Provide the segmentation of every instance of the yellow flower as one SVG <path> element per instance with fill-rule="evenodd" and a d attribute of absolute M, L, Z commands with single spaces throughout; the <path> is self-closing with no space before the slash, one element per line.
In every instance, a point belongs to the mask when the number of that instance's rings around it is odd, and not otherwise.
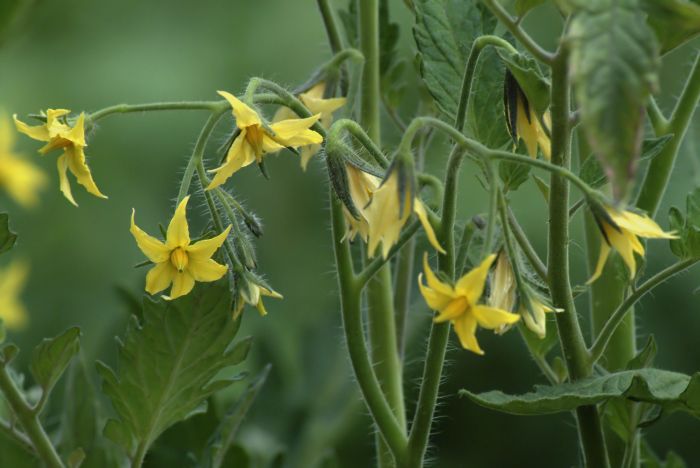
<path fill-rule="evenodd" d="M 38 151 L 43 155 L 55 149 L 62 149 L 63 153 L 57 161 L 61 192 L 73 205 L 78 206 L 73 197 L 69 181 L 66 174 L 68 170 L 75 176 L 79 184 L 83 185 L 88 192 L 100 198 L 108 198 L 100 192 L 93 179 L 85 157 L 84 149 L 87 145 L 85 140 L 84 127 L 84 113 L 80 114 L 72 128 L 64 122 L 66 116 L 71 111 L 63 109 L 47 109 L 46 114 L 46 123 L 38 126 L 30 126 L 18 120 L 15 114 L 14 119 L 17 130 L 36 140 L 48 143 Z"/>
<path fill-rule="evenodd" d="M 321 114 L 320 123 L 325 129 L 329 128 L 332 122 L 333 118 L 332 114 L 346 103 L 346 97 L 324 99 L 326 84 L 322 80 L 306 92 L 299 95 L 300 100 L 312 114 Z M 311 157 L 320 151 L 320 145 L 314 144 L 302 148 L 300 156 L 302 169 L 305 170 Z M 299 118 L 292 110 L 286 107 L 280 107 L 272 121 L 276 122 L 286 119 Z"/>
<path fill-rule="evenodd" d="M 234 320 L 239 317 L 246 303 L 256 307 L 260 315 L 264 316 L 268 314 L 264 305 L 262 297 L 266 296 L 278 299 L 283 299 L 283 296 L 275 291 L 251 282 L 247 283 L 248 288 L 244 295 L 242 288 L 235 307 L 233 316 Z"/>
<path fill-rule="evenodd" d="M 492 279 L 488 304 L 491 307 L 511 312 L 515 306 L 516 298 L 516 283 L 515 276 L 505 251 L 501 251 L 497 257 Z M 502 334 L 509 330 L 510 326 L 505 325 L 495 330 L 497 334 Z"/>
<path fill-rule="evenodd" d="M 521 305 L 519 312 L 523 319 L 526 326 L 541 339 L 544 339 L 546 335 L 546 313 L 557 312 L 562 312 L 563 309 L 554 308 L 546 304 L 537 298 L 530 295 L 530 311 L 523 305 Z"/>
<path fill-rule="evenodd" d="M 388 177 L 373 194 L 372 199 L 368 206 L 362 211 L 368 223 L 368 256 L 373 257 L 376 250 L 380 243 L 382 244 L 382 256 L 386 258 L 392 246 L 397 243 L 401 230 L 413 212 L 417 215 L 426 233 L 428 239 L 432 246 L 441 253 L 446 253 L 440 245 L 428 218 L 426 208 L 420 200 L 413 195 L 413 191 L 408 188 L 404 191 L 404 199 L 400 201 L 399 180 L 398 169 L 390 170 Z"/>
<path fill-rule="evenodd" d="M 320 134 L 310 129 L 321 117 L 320 113 L 306 119 L 288 119 L 273 123 L 267 126 L 257 112 L 230 93 L 219 91 L 218 93 L 231 104 L 233 114 L 236 119 L 236 124 L 240 132 L 234 140 L 223 164 L 210 172 L 216 174 L 206 190 L 210 190 L 222 184 L 238 170 L 255 162 L 260 163 L 264 154 L 278 151 L 286 147 L 301 147 L 314 144 L 320 144 L 323 140 Z"/>
<path fill-rule="evenodd" d="M 26 207 L 33 207 L 38 201 L 37 191 L 46 184 L 46 176 L 37 168 L 32 164 L 17 155 L 13 153 L 14 135 L 9 122 L 5 115 L 0 115 L 0 186 L 4 187 L 10 195 L 20 204 Z"/>
<path fill-rule="evenodd" d="M 28 273 L 28 267 L 25 263 L 19 262 L 14 262 L 0 271 L 0 316 L 6 328 L 11 329 L 19 329 L 25 326 L 28 318 L 26 309 L 20 301 L 19 296 L 25 284 Z"/>
<path fill-rule="evenodd" d="M 208 282 L 219 280 L 226 273 L 227 267 L 216 262 L 211 257 L 225 241 L 229 233 L 231 226 L 214 238 L 204 240 L 191 244 L 188 225 L 186 217 L 186 206 L 190 196 L 184 198 L 177 208 L 168 228 L 165 243 L 152 237 L 135 225 L 135 210 L 132 210 L 130 230 L 136 241 L 138 246 L 148 259 L 156 265 L 147 273 L 145 290 L 151 294 L 155 294 L 167 288 L 172 283 L 170 296 L 164 296 L 165 299 L 173 299 L 186 295 L 193 289 L 195 281 Z"/>
<path fill-rule="evenodd" d="M 434 319 L 437 324 L 449 320 L 453 325 L 463 348 L 468 349 L 478 354 L 484 354 L 477 341 L 475 334 L 478 326 L 489 329 L 497 329 L 503 326 L 513 324 L 519 320 L 521 316 L 497 308 L 477 304 L 483 292 L 489 269 L 495 258 L 495 254 L 490 255 L 478 266 L 460 278 L 454 286 L 440 281 L 430 268 L 426 254 L 423 261 L 427 284 L 423 284 L 421 274 L 419 278 L 419 285 L 421 293 L 429 307 L 439 313 Z"/>
<path fill-rule="evenodd" d="M 346 232 L 343 239 L 353 241 L 358 234 L 364 242 L 368 242 L 369 230 L 369 226 L 367 218 L 365 214 L 365 209 L 370 202 L 372 195 L 381 183 L 381 179 L 373 175 L 367 173 L 351 165 L 345 165 L 348 183 L 348 188 L 350 196 L 357 210 L 359 217 L 355 218 L 343 204 L 343 212 L 346 223 Z"/>
<path fill-rule="evenodd" d="M 641 256 L 645 255 L 645 249 L 638 237 L 672 239 L 677 238 L 674 232 L 666 232 L 654 221 L 645 215 L 641 215 L 625 210 L 620 211 L 611 207 L 606 207 L 605 212 L 607 219 L 603 216 L 595 216 L 604 239 L 601 245 L 599 257 L 594 274 L 587 282 L 588 285 L 598 279 L 601 275 L 611 249 L 615 249 L 621 256 L 630 271 L 630 278 L 634 278 L 636 271 L 635 252 Z"/>
<path fill-rule="evenodd" d="M 522 139 L 530 156 L 536 159 L 539 146 L 545 159 L 549 161 L 551 157 L 551 142 L 543 123 L 547 129 L 551 129 L 551 118 L 549 110 L 544 112 L 541 123 L 534 109 L 530 104 L 525 94 L 513 76 L 507 71 L 505 91 L 505 101 L 506 121 L 508 130 L 514 140 Z"/>

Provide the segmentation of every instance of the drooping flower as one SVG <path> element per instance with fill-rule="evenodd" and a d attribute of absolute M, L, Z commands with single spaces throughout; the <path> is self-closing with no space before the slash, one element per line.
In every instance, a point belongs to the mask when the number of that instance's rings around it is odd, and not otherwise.
<path fill-rule="evenodd" d="M 438 323 L 449 321 L 452 323 L 461 343 L 462 347 L 478 354 L 484 354 L 478 343 L 475 335 L 478 326 L 489 329 L 497 329 L 503 326 L 515 323 L 520 319 L 520 315 L 511 313 L 501 309 L 478 304 L 483 292 L 490 266 L 496 258 L 495 254 L 490 255 L 478 266 L 463 276 L 453 285 L 440 281 L 430 268 L 426 253 L 423 263 L 427 284 L 422 283 L 422 273 L 419 277 L 420 291 L 429 307 L 439 313 L 433 320 Z"/>
<path fill-rule="evenodd" d="M 321 117 L 321 113 L 311 117 L 302 119 L 297 118 L 284 120 L 267 125 L 256 111 L 231 94 L 223 91 L 217 92 L 231 104 L 232 112 L 236 119 L 236 125 L 240 132 L 235 138 L 228 152 L 224 163 L 219 167 L 210 171 L 215 175 L 206 190 L 210 190 L 222 184 L 238 170 L 255 162 L 261 163 L 264 154 L 278 151 L 286 147 L 293 148 L 322 143 L 323 139 L 320 134 L 310 129 Z"/>
<path fill-rule="evenodd" d="M 592 283 L 600 277 L 602 273 L 611 249 L 616 250 L 621 256 L 628 268 L 630 277 L 634 278 L 636 270 L 635 252 L 641 256 L 645 255 L 645 249 L 638 237 L 649 238 L 673 239 L 678 237 L 674 232 L 666 232 L 654 221 L 646 215 L 642 215 L 626 210 L 620 210 L 610 207 L 605 207 L 602 212 L 593 213 L 604 239 L 601 245 L 599 257 L 594 273 L 587 283 Z"/>
<path fill-rule="evenodd" d="M 239 317 L 246 303 L 255 306 L 261 316 L 267 315 L 267 311 L 263 302 L 263 296 L 279 299 L 283 299 L 283 296 L 275 291 L 267 288 L 252 281 L 246 280 L 244 285 L 239 288 L 239 295 L 236 301 L 233 316 L 234 320 Z"/>
<path fill-rule="evenodd" d="M 491 286 L 488 301 L 488 305 L 494 308 L 512 312 L 515 306 L 517 297 L 517 285 L 513 270 L 505 250 L 502 250 L 497 256 L 492 276 Z M 495 329 L 496 334 L 503 334 L 511 328 L 508 324 Z"/>
<path fill-rule="evenodd" d="M 67 124 L 65 118 L 71 111 L 63 109 L 47 109 L 46 114 L 46 123 L 38 126 L 30 126 L 14 117 L 17 130 L 38 141 L 48 142 L 38 151 L 43 155 L 55 149 L 63 149 L 63 154 L 58 158 L 57 162 L 61 192 L 73 205 L 78 206 L 73 197 L 71 188 L 67 175 L 68 169 L 75 177 L 79 184 L 83 185 L 88 192 L 100 198 L 107 198 L 97 187 L 92 177 L 91 171 L 87 164 L 84 149 L 87 145 L 85 139 L 84 122 L 85 118 L 84 113 L 80 114 L 72 127 Z"/>
<path fill-rule="evenodd" d="M 396 165 L 389 172 L 382 184 L 375 190 L 368 206 L 362 210 L 368 224 L 368 256 L 372 258 L 380 242 L 382 246 L 382 256 L 386 258 L 392 246 L 398 242 L 400 232 L 412 213 L 416 214 L 421 223 L 432 246 L 441 253 L 445 252 L 439 243 L 431 224 L 425 207 L 419 198 L 415 196 L 412 187 L 400 187 L 399 178 L 399 170 Z"/>
<path fill-rule="evenodd" d="M 373 194 L 377 189 L 381 183 L 381 178 L 372 175 L 346 163 L 345 168 L 347 176 L 348 186 L 348 190 L 353 203 L 357 210 L 358 218 L 355 218 L 350 212 L 344 204 L 343 207 L 343 212 L 346 223 L 346 232 L 343 239 L 353 241 L 358 234 L 364 242 L 368 242 L 369 232 L 369 224 L 365 213 L 365 209 L 370 202 Z"/>
<path fill-rule="evenodd" d="M 28 271 L 28 267 L 26 263 L 18 262 L 13 262 L 0 271 L 0 319 L 2 319 L 4 326 L 9 329 L 20 329 L 27 324 L 28 315 L 24 306 L 20 300 L 19 296 L 26 282 Z"/>
<path fill-rule="evenodd" d="M 0 115 L 0 184 L 17 202 L 25 207 L 31 207 L 36 205 L 38 201 L 38 192 L 46 183 L 46 177 L 38 168 L 13 152 L 14 134 L 8 119 L 5 115 Z"/>
<path fill-rule="evenodd" d="M 546 313 L 557 312 L 562 312 L 563 309 L 554 308 L 533 295 L 530 295 L 529 299 L 530 303 L 530 307 L 529 311 L 522 303 L 519 312 L 523 319 L 525 326 L 534 333 L 541 339 L 544 339 L 546 335 Z"/>
<path fill-rule="evenodd" d="M 346 104 L 346 98 L 342 97 L 336 98 L 324 98 L 324 94 L 326 89 L 326 83 L 321 81 L 305 92 L 298 95 L 300 100 L 312 114 L 321 114 L 320 123 L 325 129 L 329 128 L 333 120 L 333 113 Z M 301 167 L 305 171 L 311 157 L 318 153 L 320 146 L 319 144 L 303 146 L 300 153 Z M 287 107 L 280 107 L 272 121 L 277 122 L 287 119 L 298 118 L 297 114 Z"/>
<path fill-rule="evenodd" d="M 542 116 L 541 122 L 534 109 L 530 104 L 524 92 L 513 75 L 507 69 L 504 84 L 504 105 L 506 113 L 507 128 L 516 146 L 519 139 L 523 140 L 530 156 L 536 159 L 538 152 L 538 147 L 547 161 L 551 160 L 551 144 L 547 129 L 551 129 L 551 117 L 548 109 Z"/>
<path fill-rule="evenodd" d="M 156 294 L 172 284 L 169 296 L 163 296 L 167 299 L 174 299 L 186 295 L 193 289 L 195 281 L 204 282 L 209 282 L 218 280 L 227 272 L 227 266 L 220 264 L 210 257 L 221 247 L 230 232 L 231 226 L 215 237 L 191 243 L 188 224 L 186 217 L 186 207 L 190 196 L 183 199 L 178 206 L 168 227 L 165 243 L 147 234 L 135 224 L 135 210 L 132 210 L 130 231 L 134 237 L 140 249 L 155 266 L 147 273 L 145 290 L 151 294 Z"/>

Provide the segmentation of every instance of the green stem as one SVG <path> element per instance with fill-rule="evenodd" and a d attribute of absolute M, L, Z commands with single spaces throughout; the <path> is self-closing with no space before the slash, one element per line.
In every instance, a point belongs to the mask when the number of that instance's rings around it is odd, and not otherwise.
<path fill-rule="evenodd" d="M 34 447 L 31 440 L 24 434 L 20 432 L 15 428 L 7 422 L 0 420 L 0 433 L 4 434 L 8 439 L 12 440 L 21 448 L 26 452 L 31 455 L 35 455 Z"/>
<path fill-rule="evenodd" d="M 338 54 L 343 48 L 343 42 L 333 12 L 328 0 L 317 0 L 317 4 L 323 20 L 331 50 L 334 54 Z"/>
<path fill-rule="evenodd" d="M 465 224 L 458 246 L 456 257 L 455 271 L 455 275 L 459 277 L 464 269 L 468 257 L 469 247 L 477 226 L 473 219 Z"/>
<path fill-rule="evenodd" d="M 345 229 L 345 224 L 342 212 L 342 205 L 335 195 L 330 193 L 331 205 L 332 227 L 334 251 L 338 275 L 344 329 L 350 360 L 364 399 L 372 417 L 382 437 L 386 442 L 397 460 L 403 459 L 407 441 L 403 430 L 386 399 L 375 374 L 368 353 L 361 318 L 361 287 L 354 274 L 352 267 L 353 262 L 348 243 L 343 241 Z"/>
<path fill-rule="evenodd" d="M 386 258 L 380 255 L 372 259 L 357 276 L 357 281 L 360 288 L 363 288 L 366 283 L 386 264 L 393 258 L 396 253 L 400 251 L 405 244 L 411 239 L 421 226 L 420 221 L 414 221 L 413 223 L 403 229 L 399 238 L 395 245 L 390 250 Z"/>
<path fill-rule="evenodd" d="M 651 123 L 655 133 L 658 136 L 664 135 L 667 131 L 668 126 L 669 122 L 668 121 L 659 107 L 657 102 L 655 98 L 651 95 L 647 108 L 647 112 Z"/>
<path fill-rule="evenodd" d="M 552 173 L 550 185 L 548 271 L 550 290 L 554 307 L 563 309 L 563 312 L 555 314 L 561 347 L 565 358 L 570 378 L 575 381 L 589 376 L 592 370 L 589 364 L 588 353 L 578 320 L 572 293 L 569 272 L 569 182 L 559 173 Z M 571 131 L 569 118 L 570 108 L 570 95 L 568 69 L 568 54 L 566 48 L 560 48 L 552 67 L 551 112 L 552 118 L 552 164 L 568 169 L 570 162 Z M 596 406 L 581 406 L 576 411 L 580 440 L 587 467 L 603 468 L 609 465 L 600 418 Z"/>
<path fill-rule="evenodd" d="M 411 298 L 412 286 L 415 280 L 413 275 L 416 238 L 411 237 L 404 249 L 401 250 L 396 263 L 396 273 L 394 297 L 395 309 L 395 325 L 397 336 L 396 340 L 399 357 L 403 362 L 405 347 L 406 324 Z"/>
<path fill-rule="evenodd" d="M 555 58 L 553 54 L 543 49 L 520 27 L 520 23 L 507 12 L 497 0 L 481 0 L 484 4 L 513 35 L 534 57 L 543 63 L 552 66 Z"/>
<path fill-rule="evenodd" d="M 151 103 L 130 105 L 128 104 L 120 104 L 104 108 L 86 115 L 86 126 L 89 127 L 97 121 L 113 114 L 158 111 L 183 110 L 206 110 L 211 112 L 215 112 L 222 108 L 227 108 L 229 104 L 225 101 L 182 101 L 180 102 L 171 102 Z"/>
<path fill-rule="evenodd" d="M 488 216 L 484 243 L 482 247 L 481 258 L 483 259 L 491 253 L 494 239 L 496 220 L 498 208 L 499 189 L 498 178 L 494 169 L 494 164 L 492 160 L 488 159 L 485 164 L 487 176 L 488 176 L 490 185 L 489 206 L 489 212 Z"/>
<path fill-rule="evenodd" d="M 52 468 L 64 468 L 64 465 L 46 433 L 40 423 L 37 415 L 23 397 L 10 376 L 4 364 L 0 365 L 0 389 L 5 398 L 7 403 L 19 421 L 26 434 L 26 438 L 30 440 L 39 458 L 48 466 Z"/>
<path fill-rule="evenodd" d="M 529 241 L 523 229 L 518 222 L 513 212 L 509 208 L 508 213 L 508 224 L 513 235 L 535 272 L 542 281 L 547 282 L 548 278 L 546 267 Z"/>
<path fill-rule="evenodd" d="M 684 89 L 669 120 L 666 132 L 674 135 L 662 150 L 659 155 L 655 157 L 649 165 L 637 201 L 637 207 L 649 213 L 651 217 L 655 215 L 670 179 L 671 173 L 682 142 L 686 133 L 693 114 L 700 98 L 700 52 L 696 56 L 692 71 L 686 82 Z"/>
<path fill-rule="evenodd" d="M 358 123 L 349 119 L 340 119 L 334 123 L 328 133 L 329 139 L 339 139 L 344 131 L 351 135 L 365 148 L 379 166 L 383 169 L 387 169 L 390 163 L 379 147 Z"/>
<path fill-rule="evenodd" d="M 371 140 L 378 144 L 381 142 L 380 110 L 380 74 L 379 23 L 379 9 L 378 0 L 358 0 L 358 20 L 360 49 L 365 59 L 365 64 L 362 77 L 361 88 L 360 113 L 360 122 L 367 132 Z"/>
<path fill-rule="evenodd" d="M 622 323 L 629 309 L 635 305 L 640 299 L 654 288 L 676 275 L 691 267 L 700 261 L 700 259 L 687 259 L 670 266 L 659 272 L 646 281 L 630 294 L 618 307 L 602 328 L 590 350 L 590 359 L 592 364 L 595 364 L 603 354 L 611 338 L 620 324 Z"/>

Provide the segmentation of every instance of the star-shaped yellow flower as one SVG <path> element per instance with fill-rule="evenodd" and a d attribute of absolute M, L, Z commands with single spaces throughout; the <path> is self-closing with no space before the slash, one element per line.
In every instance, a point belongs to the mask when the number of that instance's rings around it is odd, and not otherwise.
<path fill-rule="evenodd" d="M 489 329 L 497 329 L 503 326 L 512 324 L 520 320 L 520 315 L 477 303 L 482 295 L 490 267 L 496 257 L 495 253 L 490 255 L 478 266 L 463 276 L 453 285 L 440 281 L 430 268 L 426 253 L 423 263 L 427 284 L 423 284 L 421 274 L 418 280 L 421 293 L 429 307 L 439 313 L 434 319 L 437 324 L 448 320 L 452 323 L 461 343 L 462 347 L 478 354 L 484 354 L 477 341 L 476 334 L 477 326 Z"/>
<path fill-rule="evenodd" d="M 320 134 L 310 129 L 321 117 L 320 113 L 306 119 L 289 119 L 273 123 L 268 126 L 264 124 L 263 120 L 257 112 L 230 93 L 219 91 L 218 93 L 231 104 L 233 114 L 236 119 L 236 124 L 240 132 L 234 140 L 223 164 L 219 167 L 210 171 L 215 175 L 206 190 L 210 190 L 222 184 L 238 170 L 255 162 L 261 163 L 264 154 L 278 151 L 286 147 L 296 148 L 320 143 L 324 140 Z"/>
<path fill-rule="evenodd" d="M 620 210 L 610 207 L 605 208 L 608 219 L 602 216 L 596 216 L 596 220 L 603 236 L 605 241 L 601 243 L 599 258 L 594 273 L 587 283 L 591 283 L 598 279 L 602 273 L 611 249 L 615 249 L 621 256 L 629 270 L 630 277 L 634 278 L 636 270 L 635 252 L 641 256 L 645 255 L 645 249 L 638 237 L 672 239 L 677 238 L 674 232 L 664 232 L 657 223 L 647 216 L 637 214 L 627 210 Z"/>
<path fill-rule="evenodd" d="M 38 192 L 46 183 L 46 177 L 39 169 L 13 152 L 14 138 L 14 133 L 8 118 L 0 113 L 0 184 L 17 202 L 25 207 L 32 207 L 38 203 Z"/>
<path fill-rule="evenodd" d="M 386 258 L 392 246 L 398 242 L 400 232 L 412 213 L 416 214 L 421 223 L 432 246 L 441 253 L 445 252 L 439 243 L 428 217 L 426 209 L 420 199 L 414 196 L 413 191 L 409 189 L 404 190 L 403 200 L 400 200 L 399 181 L 398 170 L 391 170 L 386 180 L 374 192 L 370 203 L 362 212 L 368 223 L 368 256 L 372 258 L 380 242 L 382 246 L 382 256 Z"/>
<path fill-rule="evenodd" d="M 321 81 L 305 92 L 298 95 L 300 100 L 312 114 L 321 114 L 320 123 L 325 129 L 329 128 L 333 120 L 333 113 L 346 104 L 346 98 L 342 97 L 336 98 L 324 98 L 326 87 L 326 83 Z M 300 155 L 302 169 L 305 170 L 311 157 L 318 153 L 321 147 L 319 144 L 302 147 Z M 286 107 L 280 107 L 273 120 L 275 122 L 298 117 L 292 110 Z"/>
<path fill-rule="evenodd" d="M 168 227 L 165 243 L 152 237 L 135 225 L 135 210 L 132 211 L 130 230 L 136 241 L 138 246 L 148 259 L 156 265 L 147 273 L 145 290 L 151 294 L 156 294 L 172 284 L 170 296 L 163 296 L 167 299 L 174 299 L 186 295 L 193 289 L 195 281 L 208 282 L 219 280 L 226 273 L 227 267 L 216 262 L 211 257 L 225 241 L 230 231 L 231 226 L 214 238 L 199 241 L 191 245 L 188 224 L 186 217 L 186 207 L 190 196 L 184 198 L 178 206 Z"/>
<path fill-rule="evenodd" d="M 38 151 L 43 155 L 55 149 L 62 149 L 63 153 L 57 161 L 61 192 L 73 205 L 77 206 L 72 194 L 71 187 L 66 174 L 68 170 L 75 176 L 79 184 L 83 185 L 89 193 L 101 198 L 108 198 L 100 192 L 93 179 L 90 170 L 87 164 L 84 149 L 87 145 L 85 140 L 84 123 L 85 115 L 81 113 L 72 128 L 65 122 L 65 118 L 71 111 L 63 109 L 47 109 L 46 114 L 46 123 L 38 126 L 30 126 L 19 120 L 15 114 L 14 119 L 17 130 L 36 140 L 48 143 Z"/>
<path fill-rule="evenodd" d="M 0 318 L 7 329 L 20 329 L 26 325 L 28 318 L 27 312 L 19 297 L 27 278 L 28 272 L 28 267 L 25 263 L 19 262 L 14 262 L 0 271 Z"/>

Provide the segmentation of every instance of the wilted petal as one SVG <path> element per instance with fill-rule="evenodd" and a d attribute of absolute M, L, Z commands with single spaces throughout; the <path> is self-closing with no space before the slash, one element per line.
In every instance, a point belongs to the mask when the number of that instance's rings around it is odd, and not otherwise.
<path fill-rule="evenodd" d="M 83 148 L 79 146 L 70 146 L 65 149 L 65 154 L 67 158 L 68 167 L 75 177 L 80 185 L 83 185 L 88 192 L 100 198 L 107 198 L 97 187 L 92 177 L 91 172 L 87 164 Z"/>
<path fill-rule="evenodd" d="M 57 158 L 57 166 L 59 178 L 59 184 L 60 190 L 68 201 L 77 207 L 78 205 L 75 201 L 73 197 L 71 188 L 70 183 L 67 176 L 68 164 L 69 156 L 65 153 Z"/>
<path fill-rule="evenodd" d="M 33 139 L 40 141 L 49 141 L 50 138 L 48 130 L 46 125 L 30 126 L 23 122 L 18 119 L 16 113 L 13 117 L 17 130 Z"/>
<path fill-rule="evenodd" d="M 421 201 L 417 197 L 414 201 L 414 211 L 418 217 L 423 227 L 427 237 L 431 245 L 440 253 L 445 254 L 446 252 L 439 243 L 437 239 L 436 235 L 430 222 L 425 207 Z"/>

